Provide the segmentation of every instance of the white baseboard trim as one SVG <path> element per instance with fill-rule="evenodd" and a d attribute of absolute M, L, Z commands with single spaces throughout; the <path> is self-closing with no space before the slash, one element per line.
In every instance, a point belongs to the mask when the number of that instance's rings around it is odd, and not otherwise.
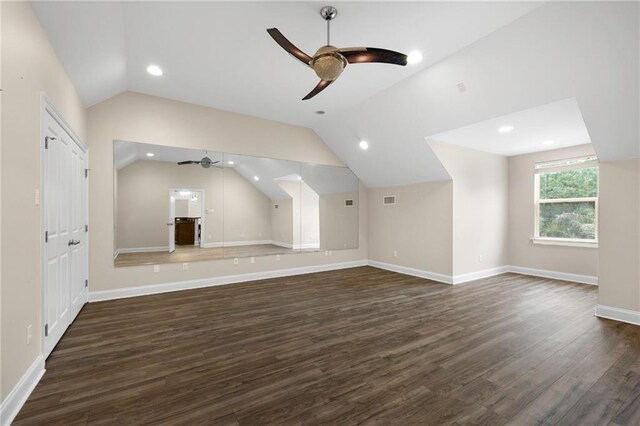
<path fill-rule="evenodd" d="M 612 307 L 604 305 L 596 305 L 595 310 L 595 315 L 598 317 L 610 319 L 633 324 L 636 325 L 640 325 L 640 312 L 636 311 L 619 308 Z"/>
<path fill-rule="evenodd" d="M 378 268 L 413 276 L 427 279 L 447 284 L 453 284 L 452 276 L 418 269 L 373 260 L 369 260 L 368 265 Z"/>
<path fill-rule="evenodd" d="M 365 260 L 354 261 L 293 268 L 218 277 L 200 279 L 143 286 L 126 288 L 114 290 L 100 291 L 89 292 L 89 302 L 93 302 L 155 294 L 184 290 L 230 284 L 296 275 L 366 266 L 368 262 Z"/>
<path fill-rule="evenodd" d="M 496 267 L 474 272 L 456 275 L 452 277 L 452 284 L 460 284 L 480 279 L 487 278 L 495 276 L 509 272 L 511 272 L 509 266 L 503 266 L 501 267 Z"/>
<path fill-rule="evenodd" d="M 509 272 L 532 276 L 568 281 L 584 284 L 594 285 L 598 285 L 598 277 L 567 273 L 514 266 L 502 266 L 454 276 L 392 264 L 372 260 L 368 260 L 368 264 L 374 267 L 404 274 L 428 279 L 448 284 L 460 284 L 494 276 Z"/>
<path fill-rule="evenodd" d="M 226 242 L 204 243 L 203 246 L 205 248 L 212 248 L 238 246 L 257 245 L 272 244 L 272 240 L 253 240 L 251 241 L 238 241 Z"/>
<path fill-rule="evenodd" d="M 0 406 L 0 425 L 5 426 L 10 425 L 38 383 L 45 372 L 45 364 L 42 355 L 38 356 L 19 381 L 2 402 Z"/>
<path fill-rule="evenodd" d="M 274 245 L 290 249 L 298 250 L 303 249 L 319 249 L 320 245 L 318 243 L 310 244 L 291 244 L 291 243 L 274 240 L 256 240 L 252 241 L 242 241 L 228 242 L 206 243 L 202 246 L 206 248 L 221 247 L 243 246 L 252 245 Z"/>
<path fill-rule="evenodd" d="M 293 248 L 293 244 L 286 242 L 279 241 L 275 240 L 272 240 L 271 239 L 270 244 L 286 248 L 291 249 Z"/>
<path fill-rule="evenodd" d="M 162 252 L 164 251 L 168 252 L 170 247 L 166 246 L 159 246 L 157 247 L 147 247 L 125 248 L 120 248 L 116 249 L 116 257 L 120 254 L 129 253 L 152 252 Z"/>
<path fill-rule="evenodd" d="M 517 266 L 509 266 L 509 272 L 527 275 L 560 280 L 592 285 L 598 285 L 598 276 L 590 276 L 554 271 L 537 269 Z"/>

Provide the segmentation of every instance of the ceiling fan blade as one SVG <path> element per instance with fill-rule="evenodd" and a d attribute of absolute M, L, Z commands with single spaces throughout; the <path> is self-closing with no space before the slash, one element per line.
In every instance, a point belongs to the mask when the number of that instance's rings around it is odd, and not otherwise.
<path fill-rule="evenodd" d="M 320 81 L 314 89 L 305 96 L 302 100 L 307 100 L 315 96 L 331 84 L 334 81 L 321 80 Z"/>
<path fill-rule="evenodd" d="M 184 161 L 176 163 L 179 165 L 196 164 L 200 164 L 200 161 Z"/>
<path fill-rule="evenodd" d="M 311 62 L 312 58 L 294 45 L 276 28 L 271 28 L 266 30 L 276 42 L 285 50 L 293 56 L 299 60 L 307 65 Z"/>
<path fill-rule="evenodd" d="M 211 165 L 214 165 L 220 162 L 220 160 L 215 161 L 211 162 Z"/>
<path fill-rule="evenodd" d="M 343 48 L 338 50 L 347 60 L 350 64 L 361 63 L 385 63 L 399 65 L 403 66 L 407 65 L 407 55 L 397 52 L 385 49 L 365 47 L 352 47 L 348 48 Z"/>

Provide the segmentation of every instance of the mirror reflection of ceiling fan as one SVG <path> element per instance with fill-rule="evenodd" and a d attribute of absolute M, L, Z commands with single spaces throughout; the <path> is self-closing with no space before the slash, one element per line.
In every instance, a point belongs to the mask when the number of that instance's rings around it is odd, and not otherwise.
<path fill-rule="evenodd" d="M 212 161 L 210 157 L 205 156 L 200 160 L 191 160 L 183 161 L 176 163 L 179 165 L 193 165 L 197 164 L 203 167 L 204 168 L 217 167 L 221 167 L 215 165 L 221 161 L 217 160 L 219 161 Z"/>
<path fill-rule="evenodd" d="M 271 28 L 267 30 L 270 36 L 288 53 L 314 70 L 320 81 L 312 91 L 302 99 L 307 100 L 312 98 L 336 80 L 348 64 L 369 63 L 385 63 L 403 66 L 407 65 L 408 57 L 404 54 L 386 49 L 366 47 L 358 47 L 340 48 L 330 45 L 330 23 L 337 15 L 337 8 L 330 6 L 326 6 L 321 9 L 321 16 L 327 23 L 327 44 L 323 46 L 311 57 L 291 43 L 277 28 Z"/>

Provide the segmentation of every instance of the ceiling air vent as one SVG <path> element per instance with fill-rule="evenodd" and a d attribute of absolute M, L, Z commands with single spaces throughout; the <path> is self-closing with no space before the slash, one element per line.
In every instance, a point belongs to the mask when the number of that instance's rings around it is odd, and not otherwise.
<path fill-rule="evenodd" d="M 354 200 L 352 199 L 346 199 L 345 202 L 345 206 L 348 207 L 352 207 L 354 204 Z"/>
<path fill-rule="evenodd" d="M 396 196 L 394 195 L 390 195 L 388 196 L 384 196 L 383 199 L 383 204 L 386 205 L 395 205 L 396 203 Z"/>

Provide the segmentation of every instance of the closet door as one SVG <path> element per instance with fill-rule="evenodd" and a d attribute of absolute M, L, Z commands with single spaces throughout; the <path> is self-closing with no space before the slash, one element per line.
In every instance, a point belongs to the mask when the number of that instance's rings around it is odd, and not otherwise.
<path fill-rule="evenodd" d="M 44 222 L 45 230 L 43 283 L 44 357 L 48 356 L 60 339 L 87 299 L 87 291 L 85 285 L 88 270 L 87 239 L 85 230 L 86 220 L 86 179 L 84 173 L 86 166 L 86 154 L 54 118 L 48 114 L 44 117 L 46 143 L 43 157 L 44 165 Z"/>

